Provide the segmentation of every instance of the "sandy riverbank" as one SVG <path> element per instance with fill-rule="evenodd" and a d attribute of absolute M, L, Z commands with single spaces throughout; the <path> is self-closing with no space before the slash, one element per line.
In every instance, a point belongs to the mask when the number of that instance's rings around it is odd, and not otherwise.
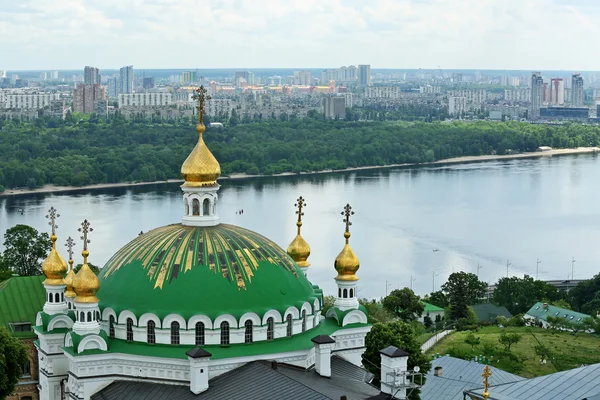
<path fill-rule="evenodd" d="M 440 160 L 429 163 L 415 164 L 394 164 L 382 166 L 370 166 L 350 168 L 335 171 L 331 170 L 317 171 L 298 174 L 305 175 L 352 171 L 387 168 L 404 167 L 431 165 L 442 165 L 491 161 L 541 157 L 548 156 L 568 155 L 600 152 L 600 148 L 596 147 L 580 147 L 582 148 L 560 149 L 554 149 L 548 151 L 502 155 L 466 156 Z M 141 186 L 157 184 L 172 183 L 182 183 L 184 180 L 173 179 L 165 181 L 143 182 L 129 182 L 119 183 L 97 184 L 78 187 L 46 185 L 42 187 L 34 189 L 9 189 L 0 194 L 0 196 L 14 196 L 41 193 L 54 193 L 112 188 Z M 240 173 L 235 173 L 220 179 L 240 179 L 260 177 L 264 177 L 266 175 L 251 175 Z M 285 176 L 298 175 L 294 173 L 282 173 L 274 176 Z"/>

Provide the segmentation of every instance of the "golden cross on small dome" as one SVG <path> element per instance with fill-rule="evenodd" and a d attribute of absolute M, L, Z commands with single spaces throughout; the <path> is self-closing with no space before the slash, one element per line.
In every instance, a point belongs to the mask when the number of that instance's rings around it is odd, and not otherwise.
<path fill-rule="evenodd" d="M 303 208 L 306 207 L 306 203 L 304 198 L 301 196 L 300 196 L 294 206 L 299 209 L 295 212 L 298 216 L 298 222 L 301 222 L 301 217 L 305 215 L 304 214 L 302 211 Z"/>
<path fill-rule="evenodd" d="M 83 246 L 82 255 L 84 259 L 84 264 L 86 264 L 89 253 L 87 249 L 87 245 L 91 242 L 88 238 L 88 233 L 93 231 L 93 227 L 92 229 L 89 222 L 86 218 L 82 223 L 80 228 L 78 228 L 78 231 L 82 233 L 81 240 L 83 240 Z"/>
<path fill-rule="evenodd" d="M 44 216 L 50 220 L 48 224 L 52 227 L 51 228 L 52 235 L 55 235 L 56 230 L 58 227 L 55 220 L 61 216 L 58 214 L 56 209 L 55 209 L 52 205 L 48 211 L 48 215 Z"/>
<path fill-rule="evenodd" d="M 349 228 L 352 224 L 350 221 L 350 216 L 354 215 L 354 211 L 353 213 L 352 208 L 348 203 L 344 208 L 344 211 L 340 214 L 346 217 L 342 221 L 346 224 L 345 228 L 345 232 L 349 232 Z"/>
<path fill-rule="evenodd" d="M 198 111 L 198 123 L 203 125 L 204 107 L 204 102 L 211 99 L 211 96 L 207 95 L 207 89 L 202 85 L 194 91 L 196 93 L 192 95 L 192 99 L 198 101 L 198 106 L 195 107 Z"/>
<path fill-rule="evenodd" d="M 481 376 L 485 379 L 483 380 L 484 384 L 484 391 L 482 394 L 484 400 L 488 399 L 490 395 L 489 390 L 489 379 L 492 375 L 490 368 L 487 364 L 484 368 L 484 372 Z"/>
<path fill-rule="evenodd" d="M 73 249 L 75 245 L 75 241 L 69 236 L 66 241 L 66 242 L 65 246 L 68 248 L 69 262 L 71 264 L 72 264 L 73 256 Z"/>

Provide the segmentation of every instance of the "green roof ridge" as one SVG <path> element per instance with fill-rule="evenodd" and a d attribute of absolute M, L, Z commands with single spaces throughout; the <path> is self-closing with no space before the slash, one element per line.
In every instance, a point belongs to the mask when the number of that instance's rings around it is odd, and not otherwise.
<path fill-rule="evenodd" d="M 12 277 L 1 283 L 0 290 L 0 326 L 6 326 L 10 331 L 9 324 L 12 322 L 28 322 L 33 326 L 35 325 L 37 313 L 42 310 L 46 299 L 46 293 L 43 284 L 45 278 L 42 274 L 38 276 L 24 276 Z"/>

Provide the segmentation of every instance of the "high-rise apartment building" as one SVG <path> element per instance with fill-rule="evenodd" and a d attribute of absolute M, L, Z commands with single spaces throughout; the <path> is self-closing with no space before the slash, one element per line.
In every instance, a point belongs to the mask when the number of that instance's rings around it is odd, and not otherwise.
<path fill-rule="evenodd" d="M 140 107 L 151 106 L 164 106 L 172 104 L 172 93 L 156 92 L 153 93 L 145 93 L 123 94 L 118 94 L 118 102 L 119 108 L 127 106 L 136 106 Z"/>
<path fill-rule="evenodd" d="M 111 98 L 115 98 L 118 96 L 119 92 L 119 77 L 117 76 L 113 76 L 108 79 L 108 97 Z"/>
<path fill-rule="evenodd" d="M 4 107 L 8 109 L 40 109 L 51 104 L 51 102 L 60 98 L 60 93 L 35 93 L 31 94 L 21 93 L 16 93 L 14 94 L 8 94 L 5 96 Z"/>
<path fill-rule="evenodd" d="M 453 116 L 459 116 L 464 113 L 468 111 L 467 104 L 467 97 L 450 96 L 449 99 L 449 114 Z"/>
<path fill-rule="evenodd" d="M 371 74 L 370 69 L 371 69 L 370 65 L 358 65 L 358 80 L 359 85 L 364 86 L 370 86 L 371 84 Z"/>
<path fill-rule="evenodd" d="M 98 68 L 89 66 L 85 66 L 84 71 L 84 84 L 88 85 L 99 84 L 101 83 L 100 80 L 101 79 Z"/>
<path fill-rule="evenodd" d="M 564 80 L 561 78 L 552 78 L 550 84 L 550 103 L 556 105 L 564 105 L 564 92 L 565 94 Z"/>
<path fill-rule="evenodd" d="M 119 93 L 124 93 L 128 94 L 133 92 L 134 73 L 133 66 L 125 66 L 120 68 L 119 85 Z"/>
<path fill-rule="evenodd" d="M 584 85 L 583 78 L 580 73 L 575 73 L 572 75 L 571 88 L 571 103 L 573 107 L 583 107 L 584 103 Z"/>
<path fill-rule="evenodd" d="M 151 89 L 155 87 L 155 81 L 154 77 L 144 77 L 143 80 L 143 88 L 146 89 Z"/>
<path fill-rule="evenodd" d="M 58 80 L 58 72 L 57 70 L 53 70 L 52 72 L 51 70 L 51 74 L 50 76 L 52 80 Z"/>
<path fill-rule="evenodd" d="M 297 85 L 311 86 L 312 84 L 312 72 L 309 70 L 304 70 L 302 71 L 295 71 L 294 74 L 294 84 Z"/>
<path fill-rule="evenodd" d="M 255 82 L 255 77 L 253 72 L 249 71 L 236 71 L 234 75 L 234 82 L 238 82 L 238 78 L 243 78 L 246 82 L 249 85 L 253 85 Z"/>
<path fill-rule="evenodd" d="M 504 100 L 508 102 L 517 102 L 521 103 L 526 102 L 531 102 L 531 88 L 519 88 L 517 89 L 504 89 Z"/>
<path fill-rule="evenodd" d="M 197 71 L 183 71 L 181 77 L 181 83 L 184 84 L 190 83 L 198 81 L 197 76 Z"/>
<path fill-rule="evenodd" d="M 334 119 L 345 119 L 346 98 L 341 96 L 328 96 L 323 99 L 323 103 L 324 111 L 325 118 Z"/>
<path fill-rule="evenodd" d="M 540 115 L 540 109 L 542 105 L 544 97 L 544 84 L 543 79 L 540 72 L 533 72 L 531 79 L 531 106 L 530 119 L 535 120 L 539 119 Z"/>
<path fill-rule="evenodd" d="M 106 100 L 106 91 L 104 87 L 99 84 L 88 85 L 79 83 L 73 91 L 73 111 L 78 112 L 91 113 L 95 113 L 94 103 L 99 100 Z"/>

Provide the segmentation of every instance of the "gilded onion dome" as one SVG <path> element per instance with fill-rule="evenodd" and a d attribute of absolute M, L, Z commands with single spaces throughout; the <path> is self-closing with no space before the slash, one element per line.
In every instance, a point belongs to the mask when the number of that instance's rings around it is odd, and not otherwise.
<path fill-rule="evenodd" d="M 203 134 L 206 128 L 203 122 L 204 108 L 204 101 L 210 99 L 210 96 L 205 96 L 206 90 L 202 85 L 197 90 L 193 98 L 199 101 L 198 112 L 198 123 L 195 128 L 199 135 L 198 142 L 183 164 L 181 170 L 181 174 L 185 181 L 184 186 L 189 187 L 206 187 L 215 186 L 221 171 L 219 163 L 206 145 L 203 139 Z"/>
<path fill-rule="evenodd" d="M 310 255 L 310 248 L 308 244 L 301 235 L 301 231 L 302 221 L 301 219 L 304 214 L 302 210 L 306 205 L 305 201 L 301 195 L 298 199 L 295 205 L 299 210 L 295 212 L 298 216 L 298 219 L 296 223 L 297 227 L 297 235 L 287 248 L 287 252 L 290 257 L 294 260 L 299 267 L 305 268 L 311 266 L 307 259 Z"/>
<path fill-rule="evenodd" d="M 80 270 L 73 278 L 73 288 L 76 294 L 75 302 L 84 303 L 97 303 L 98 301 L 96 294 L 100 287 L 100 282 L 98 278 L 90 268 L 87 262 L 87 260 L 89 253 L 87 249 L 87 245 L 89 242 L 87 234 L 93 230 L 87 220 L 82 223 L 82 227 L 78 230 L 83 233 L 82 239 L 83 241 L 83 249 L 82 253 L 83 259 L 83 264 Z"/>
<path fill-rule="evenodd" d="M 42 264 L 42 271 L 46 278 L 43 284 L 56 286 L 65 284 L 64 279 L 63 279 L 67 270 L 67 265 L 63 258 L 61 257 L 56 248 L 56 244 L 57 236 L 53 233 L 50 238 L 52 245 L 51 251 Z"/>
<path fill-rule="evenodd" d="M 346 229 L 344 233 L 345 240 L 345 244 L 342 250 L 336 258 L 335 261 L 334 266 L 338 274 L 335 279 L 343 281 L 355 281 L 359 279 L 356 275 L 356 273 L 360 266 L 360 262 L 349 244 L 349 239 L 351 235 L 349 231 L 349 226 L 351 225 L 350 216 L 354 214 L 349 204 L 347 204 L 342 213 L 345 217 L 344 221 L 346 224 Z"/>

